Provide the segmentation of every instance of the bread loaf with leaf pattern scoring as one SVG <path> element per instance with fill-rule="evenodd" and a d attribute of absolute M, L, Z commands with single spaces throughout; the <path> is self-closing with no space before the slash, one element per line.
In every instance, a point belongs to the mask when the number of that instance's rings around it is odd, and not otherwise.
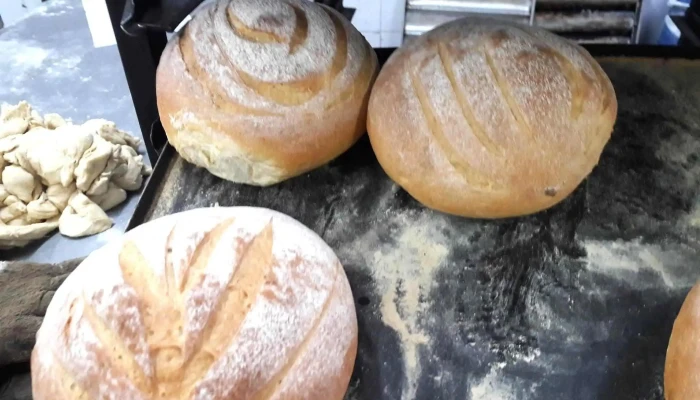
<path fill-rule="evenodd" d="M 377 58 L 375 52 L 360 33 L 339 13 L 325 6 L 305 0 L 220 0 L 197 11 L 192 20 L 168 44 L 162 55 L 157 72 L 157 101 L 162 123 L 170 142 L 183 158 L 227 180 L 262 186 L 273 184 L 324 164 L 344 152 L 365 132 L 367 103 L 371 85 L 377 72 Z"/>
<path fill-rule="evenodd" d="M 372 90 L 368 114 L 368 131 L 375 154 L 388 175 L 424 205 L 448 213 L 471 217 L 487 218 L 508 217 L 532 213 L 550 207 L 568 196 L 591 171 L 610 137 L 617 113 L 617 102 L 612 84 L 597 62 L 581 47 L 544 30 L 481 18 L 464 18 L 441 26 L 410 42 L 395 52 L 383 67 Z"/>
<path fill-rule="evenodd" d="M 333 251 L 315 233 L 286 215 L 260 208 L 235 207 L 194 210 L 157 219 L 128 232 L 123 239 L 94 252 L 69 276 L 53 297 L 39 332 L 31 361 L 34 400 L 120 399 L 208 399 L 297 399 L 342 400 L 350 379 L 357 348 L 357 322 L 352 294 L 344 270 Z"/>

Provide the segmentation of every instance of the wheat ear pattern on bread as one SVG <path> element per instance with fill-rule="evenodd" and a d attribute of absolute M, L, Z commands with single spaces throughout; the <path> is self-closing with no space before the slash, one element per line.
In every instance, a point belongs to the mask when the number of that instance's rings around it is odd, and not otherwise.
<path fill-rule="evenodd" d="M 69 276 L 53 297 L 39 331 L 31 362 L 34 400 L 115 399 L 281 399 L 342 400 L 349 382 L 357 350 L 357 322 L 353 298 L 345 272 L 334 252 L 314 232 L 284 214 L 261 208 L 237 207 L 193 210 L 152 221 L 126 233 L 125 238 L 94 252 Z"/>
<path fill-rule="evenodd" d="M 556 204 L 570 194 L 597 164 L 603 148 L 610 136 L 617 112 L 617 103 L 611 82 L 596 61 L 581 47 L 544 30 L 480 18 L 465 18 L 441 26 L 409 42 L 394 53 L 383 67 L 372 90 L 368 114 L 368 133 L 379 162 L 390 177 L 424 205 L 445 212 L 469 217 L 492 218 L 516 216 L 536 212 Z"/>
<path fill-rule="evenodd" d="M 304 0 L 221 0 L 200 10 L 178 35 L 169 42 L 162 55 L 157 74 L 157 100 L 162 123 L 170 142 L 183 158 L 227 180 L 262 186 L 273 184 L 320 166 L 344 152 L 365 132 L 366 109 L 370 88 L 377 71 L 377 56 L 364 38 L 342 15 L 327 7 Z"/>

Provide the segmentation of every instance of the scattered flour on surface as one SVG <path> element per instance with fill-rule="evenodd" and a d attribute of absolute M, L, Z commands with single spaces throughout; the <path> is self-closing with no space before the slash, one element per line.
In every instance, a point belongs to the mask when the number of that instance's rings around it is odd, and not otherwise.
<path fill-rule="evenodd" d="M 696 204 L 688 215 L 685 221 L 682 222 L 684 222 L 688 225 L 693 228 L 700 228 L 700 204 Z"/>
<path fill-rule="evenodd" d="M 470 392 L 471 395 L 470 400 L 517 400 L 512 386 L 503 380 L 499 373 L 500 368 L 497 366 L 489 371 L 487 375 L 476 384 L 471 387 Z"/>
<path fill-rule="evenodd" d="M 656 273 L 666 286 L 672 288 L 678 285 L 677 279 L 668 267 L 672 265 L 679 265 L 682 261 L 681 256 L 675 252 L 665 251 L 658 245 L 649 245 L 641 243 L 639 238 L 629 242 L 621 241 L 614 242 L 590 240 L 583 243 L 586 250 L 589 270 L 622 278 L 634 277 L 644 270 L 648 270 Z"/>
<path fill-rule="evenodd" d="M 79 71 L 76 68 L 82 60 L 82 58 L 77 56 L 69 56 L 55 61 L 57 62 L 52 62 L 50 66 L 45 69 L 46 75 L 51 78 L 58 78 L 63 77 L 68 75 L 72 75 Z"/>
<path fill-rule="evenodd" d="M 433 276 L 437 269 L 442 266 L 448 253 L 448 240 L 441 229 L 447 225 L 443 219 L 426 214 L 409 212 L 391 216 L 391 222 L 396 224 L 391 236 L 397 238 L 394 242 L 381 243 L 374 232 L 358 239 L 355 245 L 356 254 L 365 254 L 365 264 L 369 267 L 382 295 L 380 309 L 383 323 L 395 330 L 399 337 L 402 348 L 406 382 L 402 398 L 414 398 L 420 373 L 419 349 L 423 346 L 428 346 L 432 343 L 429 334 L 421 327 L 420 320 L 429 306 L 429 295 L 434 283 Z"/>
<path fill-rule="evenodd" d="M 7 63 L 14 68 L 40 68 L 50 53 L 50 51 L 34 45 L 27 41 L 7 40 L 0 40 L 0 54 L 4 55 L 0 59 L 0 65 Z"/>

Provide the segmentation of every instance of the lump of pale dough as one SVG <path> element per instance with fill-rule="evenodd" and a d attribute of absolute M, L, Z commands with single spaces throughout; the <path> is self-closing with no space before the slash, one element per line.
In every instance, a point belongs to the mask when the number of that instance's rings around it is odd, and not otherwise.
<path fill-rule="evenodd" d="M 11 137 L 0 138 L 0 155 L 4 155 L 14 150 L 18 147 L 23 136 L 21 135 L 9 136 Z"/>
<path fill-rule="evenodd" d="M 68 124 L 60 115 L 53 113 L 49 113 L 44 116 L 44 126 L 48 129 L 53 130 Z"/>
<path fill-rule="evenodd" d="M 144 169 L 143 157 L 139 155 L 131 148 L 127 146 L 120 146 L 120 151 L 119 158 L 122 164 L 114 170 L 112 181 L 118 186 L 126 190 L 132 191 L 137 190 L 141 187 L 143 181 Z M 120 169 L 124 165 L 126 166 L 126 170 Z"/>
<path fill-rule="evenodd" d="M 17 202 L 0 209 L 0 220 L 5 223 L 8 223 L 13 220 L 23 215 L 27 212 L 26 206 L 21 202 Z"/>
<path fill-rule="evenodd" d="M 12 226 L 22 226 L 29 225 L 33 223 L 40 222 L 39 220 L 35 220 L 31 218 L 26 214 L 24 214 L 8 222 L 7 225 Z"/>
<path fill-rule="evenodd" d="M 33 175 L 22 168 L 14 165 L 6 166 L 2 173 L 2 182 L 7 192 L 16 196 L 25 203 L 32 201 L 34 196 L 36 184 L 37 183 Z"/>
<path fill-rule="evenodd" d="M 37 127 L 44 127 L 44 121 L 40 114 L 35 110 L 32 109 L 30 113 L 30 117 L 28 125 L 28 130 L 30 130 Z"/>
<path fill-rule="evenodd" d="M 84 193 L 89 197 L 96 196 L 100 196 L 104 194 L 108 191 L 110 182 L 111 174 L 103 171 L 93 182 L 89 189 Z"/>
<path fill-rule="evenodd" d="M 76 188 L 75 183 L 71 183 L 70 185 L 66 187 L 60 184 L 55 184 L 50 186 L 46 189 L 46 193 L 49 201 L 53 204 L 62 212 L 66 207 L 71 196 L 76 192 Z"/>
<path fill-rule="evenodd" d="M 16 105 L 12 105 L 5 103 L 0 106 L 0 122 L 4 122 L 13 119 L 23 119 L 29 121 L 32 116 L 32 108 L 27 101 L 21 101 Z"/>
<path fill-rule="evenodd" d="M 137 149 L 141 142 L 140 139 L 133 136 L 123 131 L 119 130 L 114 122 L 109 121 L 102 119 L 94 119 L 85 122 L 82 126 L 86 130 L 99 136 L 109 142 L 119 145 L 127 145 L 135 149 Z"/>
<path fill-rule="evenodd" d="M 110 182 L 108 189 L 104 194 L 94 196 L 90 196 L 90 199 L 101 207 L 103 210 L 108 211 L 113 208 L 125 201 L 127 197 L 127 194 L 125 190 L 121 188 Z"/>
<path fill-rule="evenodd" d="M 101 208 L 82 193 L 76 192 L 70 199 L 59 220 L 59 229 L 62 234 L 69 237 L 80 237 L 92 235 L 103 232 L 112 226 L 112 221 Z"/>
<path fill-rule="evenodd" d="M 33 230 L 14 230 L 8 233 L 10 228 L 28 228 L 43 220 L 58 226 L 62 234 L 72 237 L 92 235 L 106 230 L 113 225 L 105 212 L 126 200 L 126 190 L 138 190 L 142 185 L 144 175 L 150 174 L 151 169 L 145 165 L 137 150 L 142 140 L 116 128 L 115 123 L 101 119 L 90 120 L 81 125 L 72 125 L 57 114 L 47 114 L 43 117 L 25 101 L 15 106 L 3 105 L 0 111 L 0 205 L 0 224 L 6 229 L 0 235 L 0 248 L 25 245 L 41 232 L 37 233 Z"/>
<path fill-rule="evenodd" d="M 0 245 L 9 241 L 27 241 L 39 239 L 43 237 L 48 233 L 54 230 L 58 226 L 58 222 L 45 222 L 43 223 L 37 223 L 29 225 L 21 226 L 4 225 L 0 224 Z"/>
<path fill-rule="evenodd" d="M 11 136 L 24 134 L 29 129 L 32 118 L 32 111 L 30 106 L 25 100 L 16 105 L 3 104 L 0 108 L 0 139 Z"/>
<path fill-rule="evenodd" d="M 92 145 L 85 152 L 80 159 L 75 170 L 76 184 L 78 189 L 84 192 L 88 190 L 94 181 L 104 169 L 112 153 L 112 144 L 99 137 L 94 137 Z"/>
<path fill-rule="evenodd" d="M 13 119 L 6 122 L 0 122 L 0 138 L 11 137 L 9 136 L 20 135 L 27 131 L 29 126 L 29 122 L 25 120 L 17 119 Z"/>
<path fill-rule="evenodd" d="M 75 171 L 81 158 L 93 143 L 93 136 L 85 133 L 71 125 L 66 125 L 53 131 L 45 129 L 35 129 L 22 136 L 22 140 L 16 150 L 18 161 L 22 166 L 25 160 L 30 164 L 31 168 L 47 187 L 59 183 L 67 187 L 74 179 Z"/>
<path fill-rule="evenodd" d="M 35 220 L 46 220 L 54 217 L 59 215 L 60 213 L 57 207 L 53 203 L 49 201 L 47 193 L 42 193 L 37 199 L 30 202 L 26 205 L 27 213 L 28 217 Z"/>
<path fill-rule="evenodd" d="M 18 202 L 21 203 L 21 200 L 14 195 L 12 195 L 11 194 L 7 196 L 3 202 L 4 205 L 8 206 Z"/>

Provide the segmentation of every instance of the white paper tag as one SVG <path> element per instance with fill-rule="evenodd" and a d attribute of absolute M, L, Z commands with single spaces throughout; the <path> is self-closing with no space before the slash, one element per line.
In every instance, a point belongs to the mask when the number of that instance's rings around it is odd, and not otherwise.
<path fill-rule="evenodd" d="M 109 46 L 116 45 L 116 41 L 114 33 L 105 0 L 82 0 L 83 7 L 86 14 L 88 25 L 92 36 L 93 44 L 95 48 L 105 47 Z"/>

